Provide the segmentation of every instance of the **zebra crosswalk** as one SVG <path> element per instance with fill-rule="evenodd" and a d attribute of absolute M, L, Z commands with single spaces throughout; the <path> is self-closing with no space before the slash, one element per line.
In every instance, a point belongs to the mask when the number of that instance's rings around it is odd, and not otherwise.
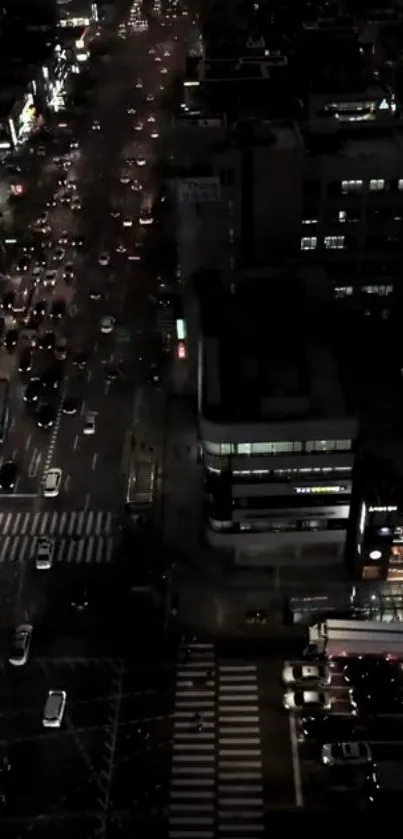
<path fill-rule="evenodd" d="M 179 649 L 176 678 L 172 764 L 169 809 L 169 839 L 240 839 L 262 835 L 264 831 L 263 775 L 259 717 L 257 669 L 253 664 L 216 664 L 214 645 L 210 643 L 193 643 Z"/>
<path fill-rule="evenodd" d="M 26 512 L 0 512 L 0 536 L 35 536 L 44 535 L 67 538 L 73 535 L 83 536 L 106 536 L 111 534 L 113 529 L 113 514 L 108 512 L 83 510 L 79 511 L 59 512 L 40 512 L 36 513 Z"/>
<path fill-rule="evenodd" d="M 55 541 L 54 562 L 61 562 L 79 564 L 97 564 L 110 563 L 113 559 L 114 548 L 113 523 L 113 513 L 87 510 L 83 511 L 32 513 L 28 512 L 0 512 L 0 563 L 25 562 L 34 558 L 36 549 L 36 538 L 43 536 L 52 537 Z"/>

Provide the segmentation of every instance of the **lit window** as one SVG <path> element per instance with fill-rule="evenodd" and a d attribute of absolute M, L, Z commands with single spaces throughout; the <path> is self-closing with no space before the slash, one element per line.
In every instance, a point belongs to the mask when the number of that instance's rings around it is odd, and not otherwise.
<path fill-rule="evenodd" d="M 385 180 L 381 179 L 371 179 L 369 183 L 369 185 L 370 191 L 374 191 L 375 192 L 384 190 L 385 186 Z"/>
<path fill-rule="evenodd" d="M 317 246 L 317 244 L 318 240 L 316 236 L 311 236 L 313 237 L 302 237 L 301 240 L 301 250 L 314 250 Z"/>
<path fill-rule="evenodd" d="M 387 296 L 393 292 L 393 285 L 369 285 L 367 286 L 363 286 L 363 291 L 368 294 L 374 294 L 382 296 Z"/>
<path fill-rule="evenodd" d="M 237 449 L 237 453 L 240 455 L 248 455 L 252 454 L 252 444 L 248 443 L 244 443 L 246 444 L 238 444 Z"/>
<path fill-rule="evenodd" d="M 399 179 L 398 182 L 398 189 L 399 191 L 403 191 L 403 179 Z"/>
<path fill-rule="evenodd" d="M 345 222 L 347 219 L 347 213 L 345 210 L 341 210 L 338 214 L 338 218 L 339 222 Z"/>
<path fill-rule="evenodd" d="M 347 194 L 353 192 L 360 192 L 363 187 L 363 180 L 342 180 L 342 193 Z"/>
<path fill-rule="evenodd" d="M 307 219 L 302 219 L 302 224 L 307 225 L 314 225 L 318 223 L 318 219 L 314 218 L 315 219 L 309 218 Z"/>
<path fill-rule="evenodd" d="M 234 240 L 234 230 L 235 229 L 231 228 L 229 230 L 229 241 L 232 243 Z"/>
<path fill-rule="evenodd" d="M 345 236 L 326 236 L 324 239 L 324 244 L 326 249 L 343 249 L 345 246 Z"/>
<path fill-rule="evenodd" d="M 351 287 L 335 287 L 334 289 L 334 293 L 336 298 L 343 298 L 349 296 L 353 294 L 353 287 L 349 286 Z"/>

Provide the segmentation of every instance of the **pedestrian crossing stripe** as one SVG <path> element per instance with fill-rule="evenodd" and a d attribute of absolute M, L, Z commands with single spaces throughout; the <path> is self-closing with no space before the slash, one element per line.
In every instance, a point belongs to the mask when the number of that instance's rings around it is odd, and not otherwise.
<path fill-rule="evenodd" d="M 263 757 L 260 732 L 257 666 L 252 664 L 222 664 L 216 662 L 213 644 L 191 643 L 180 647 L 177 665 L 173 737 L 168 839 L 189 839 L 193 837 L 213 839 L 219 835 L 229 839 L 237 839 L 241 836 L 258 836 L 264 833 Z M 203 722 L 200 731 L 197 726 L 197 714 Z"/>
<path fill-rule="evenodd" d="M 113 529 L 113 514 L 109 512 L 84 510 L 79 511 L 59 512 L 41 512 L 37 513 L 25 512 L 0 512 L 0 536 L 11 536 L 15 537 L 26 536 L 38 536 L 42 535 L 65 538 L 77 535 L 81 537 L 96 536 L 105 536 L 112 535 Z"/>
<path fill-rule="evenodd" d="M 60 539 L 55 542 L 53 563 L 64 562 L 70 564 L 103 564 L 112 562 L 115 543 L 113 537 L 92 536 L 75 541 L 71 539 Z M 31 536 L 16 537 L 10 536 L 0 538 L 0 564 L 16 562 L 20 563 L 34 561 L 36 553 L 36 543 Z"/>

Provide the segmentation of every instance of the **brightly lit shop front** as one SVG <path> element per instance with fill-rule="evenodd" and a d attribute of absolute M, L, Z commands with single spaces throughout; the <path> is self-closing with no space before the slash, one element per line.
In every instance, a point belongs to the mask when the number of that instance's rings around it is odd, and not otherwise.
<path fill-rule="evenodd" d="M 66 92 L 67 83 L 72 70 L 72 61 L 66 50 L 61 48 L 59 44 L 55 49 L 55 54 L 52 62 L 42 67 L 41 72 L 41 85 L 43 98 L 47 108 L 55 113 L 65 108 Z"/>
<path fill-rule="evenodd" d="M 361 505 L 358 523 L 357 542 L 357 569 L 359 578 L 367 580 L 382 580 L 390 582 L 403 582 L 403 506 L 391 503 L 379 504 L 371 504 L 364 500 Z"/>
<path fill-rule="evenodd" d="M 8 119 L 8 124 L 9 138 L 13 148 L 16 148 L 22 145 L 27 141 L 34 131 L 38 129 L 42 121 L 42 117 L 37 108 L 34 97 L 35 91 L 26 93 L 17 103 L 16 102 Z"/>

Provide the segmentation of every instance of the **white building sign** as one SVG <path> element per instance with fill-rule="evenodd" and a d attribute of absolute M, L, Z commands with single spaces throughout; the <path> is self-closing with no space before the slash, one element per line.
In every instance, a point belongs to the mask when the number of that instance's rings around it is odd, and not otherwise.
<path fill-rule="evenodd" d="M 183 178 L 178 180 L 178 198 L 180 203 L 185 204 L 194 204 L 216 202 L 221 200 L 221 195 L 220 182 L 218 177 L 203 177 L 199 178 Z"/>

